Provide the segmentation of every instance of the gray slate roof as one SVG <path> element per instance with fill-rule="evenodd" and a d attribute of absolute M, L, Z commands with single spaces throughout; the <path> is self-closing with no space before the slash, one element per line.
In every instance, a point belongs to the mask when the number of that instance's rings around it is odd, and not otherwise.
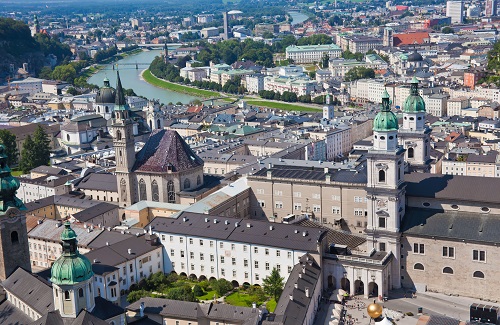
<path fill-rule="evenodd" d="M 203 312 L 202 312 L 199 304 L 194 302 L 179 301 L 167 299 L 158 298 L 144 297 L 128 306 L 126 310 L 136 311 L 138 312 L 141 304 L 143 301 L 145 306 L 144 311 L 145 314 L 158 314 L 164 316 L 169 316 L 178 317 L 184 319 L 190 319 L 195 320 L 203 316 Z"/>
<path fill-rule="evenodd" d="M 32 322 L 31 318 L 25 315 L 21 310 L 17 308 L 12 304 L 6 300 L 0 304 L 0 324 L 5 325 L 26 325 Z"/>
<path fill-rule="evenodd" d="M 401 230 L 404 234 L 418 236 L 435 237 L 452 240 L 461 240 L 494 244 L 500 243 L 500 215 L 471 213 L 470 212 L 448 211 L 409 207 L 406 211 Z"/>
<path fill-rule="evenodd" d="M 210 216 L 199 213 L 183 212 L 179 217 L 175 219 L 159 217 L 155 218 L 150 224 L 154 232 L 165 233 L 179 234 L 198 237 L 211 238 L 236 242 L 242 242 L 267 246 L 304 251 L 317 252 L 317 242 L 322 240 L 327 233 L 324 229 L 277 223 L 271 223 L 267 221 L 262 221 Z M 214 223 L 214 219 L 217 219 L 217 223 Z M 235 227 L 235 223 L 238 223 L 238 227 Z M 302 235 L 305 231 L 306 236 Z M 269 229 L 272 225 L 273 229 Z"/>
<path fill-rule="evenodd" d="M 48 311 L 54 310 L 53 297 L 53 292 L 50 285 L 36 276 L 19 267 L 4 281 L 2 283 L 3 287 L 31 307 L 40 314 L 44 315 Z"/>
<path fill-rule="evenodd" d="M 176 131 L 168 130 L 154 130 L 142 149 L 137 153 L 136 160 L 133 170 L 140 172 L 166 172 L 170 169 L 174 172 L 182 172 L 196 167 L 203 166 L 203 162 L 192 150 L 189 146 Z"/>
<path fill-rule="evenodd" d="M 117 192 L 117 186 L 116 175 L 105 173 L 90 173 L 90 174 L 81 179 L 75 187 L 75 188 L 80 189 L 96 190 L 113 192 Z"/>
<path fill-rule="evenodd" d="M 321 276 L 321 268 L 311 256 L 307 254 L 302 256 L 299 263 L 295 265 L 290 274 L 284 288 L 276 307 L 275 312 L 276 316 L 274 321 L 284 325 L 304 324 L 305 319 L 309 305 L 313 296 L 314 289 Z M 310 295 L 308 298 L 305 293 L 305 288 L 309 288 Z M 293 295 L 293 300 L 290 299 L 290 295 Z M 297 283 L 298 288 L 295 288 L 295 283 Z M 302 274 L 301 278 L 298 274 Z"/>
<path fill-rule="evenodd" d="M 438 199 L 447 199 L 456 200 L 458 204 L 463 201 L 468 201 L 488 203 L 500 203 L 500 196 L 497 194 L 500 187 L 500 178 L 450 175 L 443 175 L 424 173 L 413 173 L 409 174 L 405 174 L 406 185 L 406 196 L 437 198 Z"/>

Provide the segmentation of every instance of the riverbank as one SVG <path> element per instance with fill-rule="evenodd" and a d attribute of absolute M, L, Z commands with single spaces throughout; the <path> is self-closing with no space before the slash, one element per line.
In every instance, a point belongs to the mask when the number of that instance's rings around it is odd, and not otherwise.
<path fill-rule="evenodd" d="M 124 52 L 117 54 L 98 63 L 96 63 L 90 66 L 86 69 L 83 69 L 79 76 L 85 78 L 87 82 L 89 80 L 88 79 L 105 67 L 106 64 L 108 64 L 119 61 L 126 57 L 138 54 L 144 51 L 142 50 L 144 49 L 138 48 L 132 50 Z"/>
<path fill-rule="evenodd" d="M 318 108 L 298 105 L 286 103 L 284 102 L 274 101 L 258 100 L 248 99 L 244 99 L 244 100 L 247 104 L 255 106 L 259 106 L 278 109 L 282 110 L 291 111 L 298 111 L 319 112 L 322 108 Z"/>
<path fill-rule="evenodd" d="M 142 71 L 141 75 L 144 80 L 150 84 L 156 87 L 167 89 L 173 91 L 190 95 L 197 96 L 205 98 L 222 97 L 221 93 L 191 87 L 177 84 L 175 83 L 169 82 L 163 79 L 158 78 L 151 73 L 149 69 L 147 69 Z"/>

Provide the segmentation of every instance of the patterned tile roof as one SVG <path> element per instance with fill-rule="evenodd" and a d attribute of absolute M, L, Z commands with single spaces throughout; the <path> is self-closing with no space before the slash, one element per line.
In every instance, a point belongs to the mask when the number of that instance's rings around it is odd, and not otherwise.
<path fill-rule="evenodd" d="M 203 166 L 203 160 L 196 155 L 189 146 L 176 131 L 168 130 L 154 130 L 145 145 L 137 155 L 135 164 L 133 170 L 141 172 L 151 172 L 166 173 L 169 169 L 173 172 L 182 172 L 196 167 Z"/>

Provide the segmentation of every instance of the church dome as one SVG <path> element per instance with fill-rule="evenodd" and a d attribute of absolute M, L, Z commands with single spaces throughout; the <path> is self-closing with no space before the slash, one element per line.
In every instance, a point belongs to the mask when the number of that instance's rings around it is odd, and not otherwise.
<path fill-rule="evenodd" d="M 51 268 L 51 282 L 57 285 L 72 285 L 90 279 L 93 275 L 92 266 L 89 260 L 78 252 L 77 247 L 76 233 L 71 228 L 70 223 L 66 222 L 64 225 L 65 228 L 61 235 L 61 239 L 63 242 L 63 253 L 54 263 Z"/>
<path fill-rule="evenodd" d="M 414 76 L 411 82 L 411 87 L 410 94 L 405 101 L 403 105 L 403 112 L 406 113 L 411 113 L 424 112 L 426 111 L 425 107 L 425 103 L 423 99 L 420 95 L 418 91 L 418 85 L 419 81 Z"/>
<path fill-rule="evenodd" d="M 423 61 L 423 57 L 415 50 L 414 52 L 407 56 L 407 62 L 418 62 Z"/>
<path fill-rule="evenodd" d="M 380 112 L 376 116 L 374 120 L 373 129 L 375 131 L 396 131 L 399 127 L 398 120 L 395 114 L 390 110 L 389 95 L 385 89 L 382 99 L 382 108 Z"/>
<path fill-rule="evenodd" d="M 109 79 L 105 78 L 104 81 L 104 86 L 99 89 L 96 96 L 96 101 L 94 101 L 98 104 L 110 104 L 115 103 L 116 94 L 114 89 L 110 86 L 110 82 Z"/>

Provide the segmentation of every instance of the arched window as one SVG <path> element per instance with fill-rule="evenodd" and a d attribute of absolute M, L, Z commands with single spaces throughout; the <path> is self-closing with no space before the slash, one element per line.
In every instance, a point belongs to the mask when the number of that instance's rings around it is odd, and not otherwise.
<path fill-rule="evenodd" d="M 425 269 L 423 265 L 424 264 L 418 263 L 416 263 L 413 268 L 415 270 L 421 270 L 423 271 Z"/>
<path fill-rule="evenodd" d="M 184 189 L 189 189 L 190 187 L 190 181 L 187 177 L 184 182 Z"/>
<path fill-rule="evenodd" d="M 17 231 L 13 231 L 12 233 L 11 231 L 11 243 L 14 244 L 15 244 L 19 243 L 19 239 Z"/>
<path fill-rule="evenodd" d="M 157 119 L 157 129 L 160 129 L 161 127 L 160 119 Z"/>
<path fill-rule="evenodd" d="M 84 293 L 83 288 L 81 288 L 78 290 L 78 294 L 80 298 L 84 296 Z"/>
<path fill-rule="evenodd" d="M 70 141 L 70 136 L 71 135 L 67 134 L 67 141 Z"/>
<path fill-rule="evenodd" d="M 473 277 L 475 278 L 479 278 L 484 279 L 484 273 L 480 271 L 476 271 L 473 273 Z"/>
<path fill-rule="evenodd" d="M 443 269 L 443 273 L 448 274 L 454 274 L 453 269 L 450 267 L 446 267 L 444 268 Z"/>
<path fill-rule="evenodd" d="M 70 300 L 70 295 L 69 291 L 66 290 L 64 293 L 64 299 L 66 300 Z"/>
<path fill-rule="evenodd" d="M 412 148 L 408 148 L 408 158 L 414 158 L 414 149 Z"/>
<path fill-rule="evenodd" d="M 147 200 L 146 185 L 145 181 L 142 179 L 140 179 L 139 184 L 139 200 L 142 201 Z"/>
<path fill-rule="evenodd" d="M 109 113 L 109 107 L 107 106 L 105 106 L 105 112 L 108 113 Z"/>
<path fill-rule="evenodd" d="M 120 182 L 120 189 L 122 201 L 127 201 L 127 191 L 126 180 L 122 178 Z"/>
<path fill-rule="evenodd" d="M 152 122 L 150 119 L 149 123 L 150 129 L 153 130 Z"/>
<path fill-rule="evenodd" d="M 201 178 L 199 174 L 197 177 L 197 185 L 201 185 Z"/>
<path fill-rule="evenodd" d="M 116 138 L 117 140 L 121 140 L 122 139 L 122 135 L 120 130 L 117 130 L 116 133 Z"/>
<path fill-rule="evenodd" d="M 386 175 L 384 170 L 379 170 L 379 182 L 385 183 L 386 179 Z"/>
<path fill-rule="evenodd" d="M 152 200 L 156 202 L 159 202 L 159 191 L 158 182 L 157 184 L 156 180 L 153 180 L 151 187 L 152 187 Z"/>
<path fill-rule="evenodd" d="M 175 193 L 175 187 L 173 181 L 172 182 L 171 180 L 167 182 L 167 193 L 168 203 L 174 203 L 176 202 Z"/>

